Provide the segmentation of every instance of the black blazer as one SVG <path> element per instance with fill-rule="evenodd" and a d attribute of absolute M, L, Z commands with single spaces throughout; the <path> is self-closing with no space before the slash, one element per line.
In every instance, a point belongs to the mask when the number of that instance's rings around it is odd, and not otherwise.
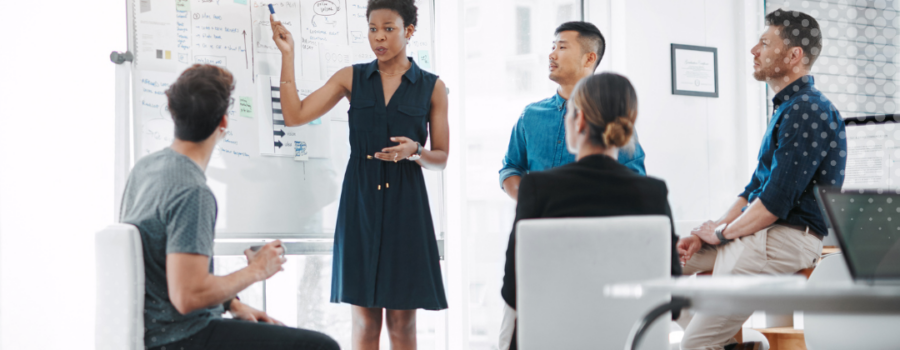
<path fill-rule="evenodd" d="M 591 155 L 576 162 L 541 172 L 532 172 L 522 178 L 520 185 L 515 222 L 509 240 L 506 256 L 505 273 L 501 294 L 508 305 L 516 309 L 515 236 L 515 223 L 523 219 L 540 218 L 587 217 L 624 216 L 629 215 L 667 215 L 672 220 L 671 211 L 667 201 L 667 187 L 663 181 L 639 175 L 605 155 Z M 675 234 L 673 221 L 671 272 L 673 276 L 681 275 L 682 271 L 676 248 L 678 238 Z"/>

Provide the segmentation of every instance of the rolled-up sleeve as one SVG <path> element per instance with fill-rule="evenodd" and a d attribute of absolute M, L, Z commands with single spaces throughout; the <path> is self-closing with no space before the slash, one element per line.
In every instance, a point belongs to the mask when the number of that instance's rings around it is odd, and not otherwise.
<path fill-rule="evenodd" d="M 755 191 L 760 187 L 761 183 L 757 175 L 758 169 L 752 175 L 750 183 L 746 186 L 744 190 L 739 196 L 749 200 L 751 194 Z"/>
<path fill-rule="evenodd" d="M 504 180 L 512 176 L 523 176 L 527 171 L 528 162 L 527 157 L 525 132 L 524 111 L 511 132 L 508 148 L 503 160 L 503 165 L 499 172 L 499 182 L 502 190 Z"/>
<path fill-rule="evenodd" d="M 771 176 L 760 182 L 761 190 L 759 198 L 769 212 L 782 219 L 799 203 L 799 199 L 809 186 L 818 172 L 836 171 L 829 167 L 819 166 L 830 152 L 839 152 L 837 134 L 834 125 L 829 124 L 831 110 L 819 108 L 818 104 L 811 100 L 795 102 L 795 106 L 790 106 L 777 128 L 777 146 L 774 152 L 771 167 Z"/>
<path fill-rule="evenodd" d="M 635 132 L 630 143 L 619 150 L 618 159 L 620 163 L 640 175 L 646 176 L 646 172 L 644 163 L 645 159 L 645 154 L 639 142 L 637 133 Z"/>

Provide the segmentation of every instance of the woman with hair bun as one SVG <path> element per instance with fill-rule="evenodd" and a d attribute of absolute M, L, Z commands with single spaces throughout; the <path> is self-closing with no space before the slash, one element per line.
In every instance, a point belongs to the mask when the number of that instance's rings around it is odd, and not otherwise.
<path fill-rule="evenodd" d="M 634 133 L 634 125 L 638 112 L 636 92 L 628 79 L 612 72 L 585 77 L 574 87 L 564 121 L 568 151 L 576 156 L 576 162 L 544 171 L 532 172 L 523 177 L 520 184 L 515 222 L 509 240 L 503 285 L 501 293 L 507 304 L 502 329 L 513 329 L 512 334 L 501 334 L 500 349 L 516 349 L 515 315 L 516 301 L 515 241 L 515 225 L 519 220 L 536 218 L 597 217 L 635 215 L 668 215 L 671 221 L 671 212 L 667 200 L 667 187 L 662 180 L 641 176 L 617 162 L 619 148 L 627 144 Z M 681 268 L 675 248 L 677 240 L 673 228 L 671 237 L 672 245 L 671 275 L 681 275 Z"/>
<path fill-rule="evenodd" d="M 448 101 L 445 85 L 437 76 L 421 69 L 406 53 L 407 44 L 416 31 L 417 9 L 413 0 L 368 0 L 369 42 L 377 60 L 341 69 L 322 87 L 301 101 L 296 91 L 294 63 L 294 42 L 290 32 L 278 21 L 272 21 L 273 38 L 282 53 L 281 92 L 282 109 L 286 127 L 304 125 L 324 115 L 343 98 L 350 100 L 349 121 L 351 153 L 344 178 L 334 239 L 333 268 L 331 302 L 352 304 L 352 349 L 377 349 L 384 314 L 393 349 L 416 349 L 416 309 L 439 310 L 447 308 L 439 261 L 439 256 L 422 169 L 441 170 L 446 166 L 449 148 Z M 422 147 L 431 136 L 431 149 Z"/>

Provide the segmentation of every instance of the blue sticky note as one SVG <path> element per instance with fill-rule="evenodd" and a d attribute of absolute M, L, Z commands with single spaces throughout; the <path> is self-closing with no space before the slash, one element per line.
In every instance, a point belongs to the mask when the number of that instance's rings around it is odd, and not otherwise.
<path fill-rule="evenodd" d="M 317 119 L 309 123 L 309 125 L 318 125 L 322 124 L 321 118 L 320 118 L 318 119 Z"/>
<path fill-rule="evenodd" d="M 243 5 L 247 5 L 247 0 L 234 0 L 234 4 L 235 3 Z"/>

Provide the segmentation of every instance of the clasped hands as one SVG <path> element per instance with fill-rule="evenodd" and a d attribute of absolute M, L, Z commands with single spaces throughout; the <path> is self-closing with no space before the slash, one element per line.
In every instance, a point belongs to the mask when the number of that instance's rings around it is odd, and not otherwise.
<path fill-rule="evenodd" d="M 718 226 L 716 222 L 710 220 L 703 223 L 699 226 L 692 229 L 691 234 L 687 237 L 681 238 L 678 242 L 676 248 L 678 252 L 680 260 L 683 265 L 698 251 L 702 248 L 703 242 L 712 245 L 717 245 L 721 242 L 716 235 L 715 232 L 716 227 Z"/>
<path fill-rule="evenodd" d="M 397 146 L 383 148 L 381 152 L 376 152 L 374 155 L 375 158 L 385 161 L 391 161 L 396 162 L 405 159 L 414 154 L 418 151 L 418 144 L 409 138 L 405 137 L 390 137 L 391 141 L 399 143 Z"/>
<path fill-rule="evenodd" d="M 285 324 L 273 318 L 263 311 L 258 310 L 240 302 L 239 300 L 235 299 L 231 303 L 229 311 L 234 319 L 242 320 L 252 322 L 266 323 L 281 326 L 285 326 Z"/>

